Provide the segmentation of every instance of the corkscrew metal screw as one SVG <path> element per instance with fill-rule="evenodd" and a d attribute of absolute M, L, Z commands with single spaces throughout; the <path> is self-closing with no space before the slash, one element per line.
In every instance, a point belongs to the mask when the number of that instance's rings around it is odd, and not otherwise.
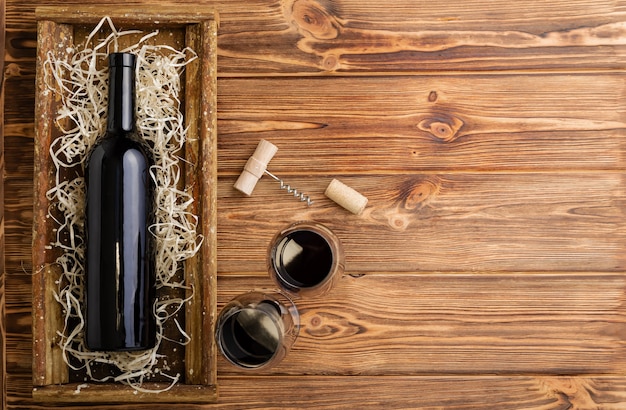
<path fill-rule="evenodd" d="M 280 188 L 292 194 L 296 198 L 310 206 L 313 202 L 309 196 L 285 183 L 282 179 L 267 171 L 267 165 L 276 153 L 278 149 L 275 145 L 266 140 L 262 139 L 257 146 L 256 150 L 248 160 L 240 176 L 234 185 L 235 188 L 250 197 L 259 179 L 265 174 L 269 176 L 280 183 Z"/>
<path fill-rule="evenodd" d="M 265 173 L 269 176 L 280 183 L 280 188 L 285 190 L 289 193 L 292 193 L 294 197 L 299 198 L 299 201 L 306 202 L 308 206 L 312 205 L 314 202 L 310 197 L 310 196 L 291 187 L 291 185 L 285 183 L 283 180 L 266 170 L 265 169 Z"/>

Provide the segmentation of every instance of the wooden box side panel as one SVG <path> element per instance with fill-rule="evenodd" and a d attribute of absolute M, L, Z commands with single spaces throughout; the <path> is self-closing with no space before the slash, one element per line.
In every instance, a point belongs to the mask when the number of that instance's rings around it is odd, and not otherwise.
<path fill-rule="evenodd" d="M 73 39 L 73 31 L 71 26 L 60 24 L 50 21 L 40 21 L 38 25 L 37 75 L 36 94 L 36 112 L 35 119 L 36 125 L 34 181 L 33 270 L 33 382 L 36 386 L 68 382 L 68 370 L 63 361 L 61 349 L 58 345 L 57 331 L 62 331 L 62 318 L 59 304 L 55 301 L 53 291 L 55 282 L 60 278 L 61 270 L 54 262 L 59 252 L 48 248 L 54 239 L 53 220 L 48 215 L 49 209 L 46 195 L 49 188 L 54 185 L 54 168 L 49 152 L 51 142 L 60 135 L 54 121 L 61 100 L 59 95 L 48 90 L 43 75 L 43 63 L 46 59 L 48 51 L 60 58 L 66 56 Z"/>
<path fill-rule="evenodd" d="M 67 24 L 85 24 L 92 25 L 97 23 L 105 16 L 110 17 L 116 24 L 138 28 L 148 27 L 153 29 L 159 27 L 164 28 L 181 27 L 193 24 L 209 21 L 219 24 L 218 14 L 212 9 L 195 5 L 158 6 L 152 5 L 136 5 L 131 8 L 106 6 L 86 5 L 78 7 L 74 5 L 66 6 L 41 6 L 36 9 L 37 20 L 47 20 Z"/>
<path fill-rule="evenodd" d="M 194 305 L 189 305 L 186 314 L 186 329 L 192 338 L 186 349 L 187 380 L 194 384 L 211 385 L 216 383 L 217 375 L 215 363 L 216 359 L 216 349 L 213 331 L 216 318 L 217 259 L 216 255 L 217 225 L 217 124 L 216 99 L 217 91 L 216 72 L 217 54 L 216 50 L 217 34 L 217 22 L 214 20 L 188 26 L 186 36 L 188 45 L 203 57 L 188 66 L 186 74 L 186 88 L 195 92 L 188 93 L 185 110 L 187 114 L 188 138 L 186 145 L 187 166 L 186 171 L 186 186 L 197 200 L 194 204 L 194 214 L 198 215 L 204 238 L 202 248 L 198 255 L 187 261 L 185 270 L 187 283 L 191 285 L 194 293 Z"/>
<path fill-rule="evenodd" d="M 33 390 L 33 398 L 38 401 L 50 403 L 72 403 L 76 402 L 96 404 L 111 403 L 174 403 L 178 404 L 189 403 L 211 403 L 217 400 L 217 385 L 198 385 L 178 384 L 169 390 L 157 394 L 153 393 L 139 392 L 119 384 L 86 384 L 70 383 L 61 385 L 52 385 L 37 387 Z M 163 388 L 164 384 L 147 383 L 144 387 L 148 389 L 156 389 Z"/>

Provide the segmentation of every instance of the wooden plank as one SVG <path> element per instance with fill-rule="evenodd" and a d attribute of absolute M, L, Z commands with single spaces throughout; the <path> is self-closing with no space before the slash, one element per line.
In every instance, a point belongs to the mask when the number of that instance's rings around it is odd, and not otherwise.
<path fill-rule="evenodd" d="M 588 409 L 597 408 L 612 410 L 622 409 L 626 404 L 626 384 L 621 377 L 607 376 L 571 377 L 563 376 L 391 376 L 382 378 L 367 376 L 300 376 L 296 379 L 290 376 L 226 376 L 220 378 L 220 399 L 216 404 L 203 405 L 201 409 L 241 409 L 244 402 L 246 409 L 353 409 L 356 402 L 360 409 L 442 408 L 451 409 L 513 409 L 538 410 L 568 408 Z M 42 410 L 51 407 L 29 402 L 22 391 L 27 391 L 28 381 L 26 377 L 12 374 L 11 382 L 16 392 L 8 397 L 11 410 Z M 89 404 L 77 405 L 71 409 L 82 410 L 103 410 L 116 409 L 151 410 L 163 407 L 152 404 L 127 404 L 117 405 Z"/>
<path fill-rule="evenodd" d="M 251 197 L 245 197 L 231 187 L 236 178 L 222 178 L 219 183 L 218 255 L 220 275 L 236 275 L 242 272 L 260 272 L 265 270 L 267 248 L 273 235 L 289 223 L 299 220 L 315 220 L 325 224 L 338 235 L 345 248 L 347 273 L 358 274 L 363 272 L 494 271 L 595 271 L 622 272 L 626 266 L 624 251 L 626 236 L 624 212 L 624 173 L 573 173 L 489 173 L 362 175 L 302 176 L 286 175 L 288 183 L 312 195 L 316 202 L 310 208 L 279 189 L 279 184 L 266 177 L 261 179 Z M 370 199 L 362 216 L 354 216 L 324 197 L 323 191 L 333 177 L 337 177 Z"/>
<path fill-rule="evenodd" d="M 413 0 L 398 0 L 392 7 L 375 1 L 345 0 L 334 2 L 319 0 L 289 0 L 278 2 L 271 0 L 238 0 L 219 5 L 221 24 L 219 40 L 220 76 L 304 75 L 322 73 L 406 73 L 444 71 L 468 72 L 476 71 L 543 70 L 622 69 L 626 48 L 626 13 L 623 1 L 599 0 L 537 2 L 533 0 L 520 0 L 513 5 L 505 0 L 471 2 L 471 7 L 461 7 L 451 1 L 421 4 L 417 8 Z M 33 30 L 33 3 L 26 0 L 17 0 L 8 3 L 9 29 Z M 161 1 L 160 7 L 181 5 L 186 2 Z M 54 0 L 45 4 L 66 5 L 66 1 Z M 150 0 L 143 0 L 139 4 L 150 4 Z"/>
<path fill-rule="evenodd" d="M 7 363 L 5 318 L 6 314 L 5 289 L 5 277 L 6 273 L 4 252 L 5 246 L 4 225 L 5 227 L 4 204 L 4 179 L 0 183 L 0 318 L 2 318 L 0 324 L 0 408 L 6 408 L 6 398 L 7 390 L 6 375 Z M 4 102 L 5 96 L 4 81 L 5 29 L 5 15 L 6 7 L 5 0 L 0 0 L 0 105 L 0 175 L 4 177 L 5 173 L 4 144 Z"/>
<path fill-rule="evenodd" d="M 4 208 L 5 214 L 5 247 L 4 251 L 7 277 L 32 272 L 31 256 L 32 248 L 32 236 L 23 234 L 32 230 L 32 206 L 26 207 L 32 203 L 33 193 L 33 180 L 32 173 L 30 179 L 11 177 L 4 180 L 5 192 L 5 204 Z M 30 293 L 26 295 L 29 302 L 32 303 L 32 298 Z M 13 291 L 10 289 L 4 289 L 7 293 Z"/>
<path fill-rule="evenodd" d="M 504 1 L 475 2 L 463 12 L 452 3 L 415 6 L 410 0 L 394 3 L 394 7 L 359 1 L 330 2 L 310 0 L 292 0 L 273 5 L 273 13 L 258 11 L 261 19 L 240 19 L 238 23 L 224 21 L 224 30 L 219 41 L 223 63 L 222 75 L 233 73 L 255 75 L 260 71 L 273 73 L 358 72 L 410 72 L 436 70 L 456 71 L 518 69 L 560 69 L 577 64 L 589 67 L 623 67 L 616 56 L 623 53 L 622 11 L 618 4 L 606 2 L 600 4 L 559 2 L 558 7 L 545 3 L 519 2 L 513 8 Z M 528 18 L 520 19 L 520 14 L 526 15 L 531 8 L 534 12 Z M 597 14 L 598 8 L 606 11 L 602 16 Z M 616 20 L 606 21 L 607 14 Z"/>
<path fill-rule="evenodd" d="M 220 41 L 225 66 L 234 65 L 239 72 L 255 74 L 261 69 L 275 73 L 279 62 L 283 72 L 331 72 L 335 73 L 412 72 L 435 70 L 460 71 L 530 69 L 564 69 L 580 63 L 586 67 L 624 67 L 615 57 L 623 52 L 624 39 L 623 24 L 624 15 L 620 4 L 605 2 L 552 3 L 523 1 L 512 7 L 504 1 L 473 2 L 471 7 L 458 7 L 452 2 L 416 6 L 409 0 L 394 3 L 393 7 L 355 0 L 338 2 L 307 0 L 292 0 L 283 3 L 281 12 L 271 24 L 247 23 L 250 28 L 222 34 Z M 257 43 L 258 47 L 252 56 L 248 45 Z M 596 6 L 606 12 L 600 18 Z M 222 73 L 226 75 L 232 71 L 227 68 Z M 593 58 L 587 58 L 587 53 L 593 54 Z"/>
<path fill-rule="evenodd" d="M 581 377 L 499 377 L 494 376 L 474 377 L 353 377 L 299 377 L 297 392 L 294 392 L 294 381 L 292 377 L 254 377 L 254 379 L 235 377 L 224 378 L 222 384 L 225 388 L 221 390 L 220 409 L 237 409 L 241 403 L 246 403 L 246 409 L 314 408 L 319 409 L 353 409 L 357 402 L 359 409 L 427 408 L 465 409 L 470 408 L 493 409 L 591 408 L 616 409 L 625 406 L 624 383 L 620 378 L 600 377 L 587 378 Z"/>
<path fill-rule="evenodd" d="M 7 350 L 11 352 L 6 359 L 6 365 L 7 373 L 15 374 L 16 373 L 31 374 L 31 386 L 32 384 L 32 364 L 33 360 L 32 349 L 32 316 L 30 308 L 20 308 L 12 304 L 7 303 L 5 320 Z M 8 279 L 5 286 L 11 286 L 13 281 Z"/>
<path fill-rule="evenodd" d="M 300 334 L 288 356 L 276 368 L 268 370 L 265 374 L 318 375 L 388 375 L 502 374 L 583 375 L 587 374 L 622 375 L 626 364 L 626 349 L 623 340 L 626 330 L 626 313 L 623 308 L 626 288 L 626 276 L 622 274 L 547 274 L 534 275 L 516 274 L 377 275 L 345 276 L 329 294 L 322 298 L 297 299 L 301 325 Z M 237 295 L 247 290 L 271 285 L 267 278 L 219 278 L 218 303 L 220 307 Z M 238 370 L 229 365 L 220 357 L 218 371 L 219 375 L 236 374 Z"/>
<path fill-rule="evenodd" d="M 277 79 L 226 79 L 221 81 L 218 101 L 220 134 L 227 142 L 220 145 L 219 169 L 221 173 L 239 173 L 260 138 L 267 138 L 280 149 L 268 168 L 276 173 L 324 173 L 341 171 L 347 173 L 438 170 L 545 170 L 583 168 L 593 170 L 626 169 L 623 153 L 626 149 L 626 126 L 623 103 L 623 78 L 620 74 L 559 76 L 549 75 L 400 77 Z"/>
<path fill-rule="evenodd" d="M 25 109 L 33 110 L 34 105 L 35 77 L 28 75 L 21 75 L 21 73 L 15 73 L 10 76 L 7 74 L 6 83 L 6 95 L 11 95 L 11 104 L 7 104 L 5 108 L 5 121 L 10 124 L 20 121 L 21 119 L 28 118 L 29 123 L 33 123 L 32 115 L 25 115 Z M 33 131 L 30 135 L 34 135 Z"/>

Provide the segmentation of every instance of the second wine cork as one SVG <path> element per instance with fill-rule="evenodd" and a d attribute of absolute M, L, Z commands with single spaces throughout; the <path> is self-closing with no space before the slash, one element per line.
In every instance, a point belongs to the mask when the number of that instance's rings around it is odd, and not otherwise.
<path fill-rule="evenodd" d="M 333 179 L 325 191 L 325 195 L 339 205 L 356 215 L 361 214 L 367 205 L 368 199 L 357 191 L 336 179 Z"/>

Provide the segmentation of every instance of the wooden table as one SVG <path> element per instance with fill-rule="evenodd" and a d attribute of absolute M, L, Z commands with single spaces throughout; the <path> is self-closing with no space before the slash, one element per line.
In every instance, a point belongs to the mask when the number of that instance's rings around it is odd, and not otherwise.
<path fill-rule="evenodd" d="M 314 220 L 329 226 L 344 243 L 347 271 L 331 293 L 323 297 L 298 301 L 303 328 L 291 354 L 276 368 L 255 375 L 237 371 L 218 358 L 220 403 L 206 408 L 474 408 L 487 409 L 626 408 L 626 83 L 626 1 L 590 1 L 482 0 L 478 1 L 256 0 L 196 1 L 199 7 L 214 7 L 220 14 L 218 80 L 219 171 L 218 204 L 218 307 L 247 290 L 272 285 L 265 268 L 268 240 L 282 227 L 296 220 Z M 64 1 L 7 0 L 6 19 L 4 138 L 4 288 L 0 286 L 7 310 L 2 326 L 6 406 L 12 409 L 45 408 L 31 401 L 31 227 L 32 221 L 35 46 L 35 5 L 68 4 Z M 315 197 L 310 209 L 286 195 L 271 178 L 262 178 L 251 198 L 245 198 L 231 187 L 261 137 L 279 146 L 269 170 Z M 351 215 L 322 195 L 332 178 L 338 178 L 370 198 L 368 207 L 362 216 Z M 78 5 L 97 1 L 69 0 Z M 132 409 L 157 408 L 135 404 Z"/>

